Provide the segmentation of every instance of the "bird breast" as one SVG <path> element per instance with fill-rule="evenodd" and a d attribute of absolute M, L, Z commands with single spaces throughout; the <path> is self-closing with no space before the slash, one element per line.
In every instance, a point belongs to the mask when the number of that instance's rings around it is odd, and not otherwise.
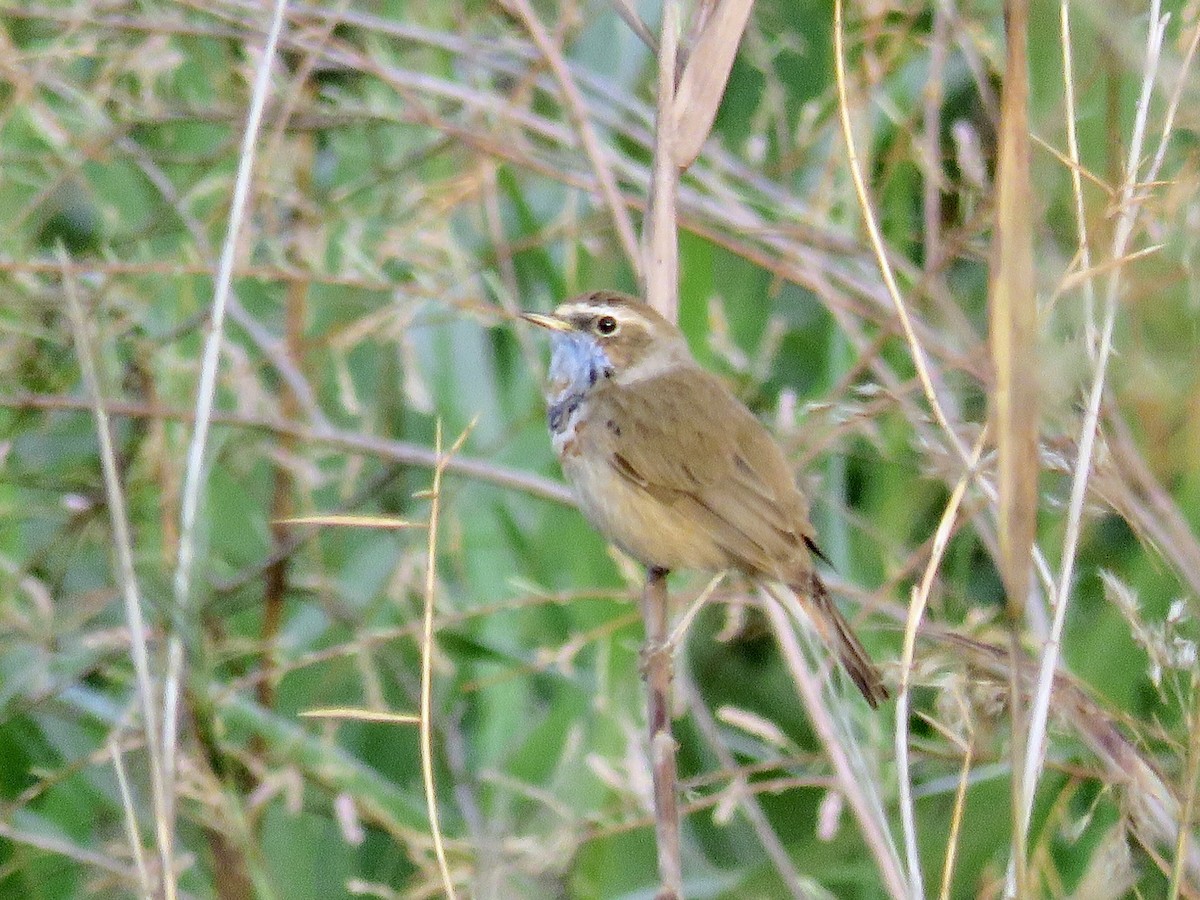
<path fill-rule="evenodd" d="M 587 429 L 604 425 L 581 417 L 577 422 L 576 429 L 563 443 L 560 458 L 562 469 L 576 497 L 580 510 L 593 526 L 625 552 L 643 564 L 669 570 L 686 569 L 713 571 L 729 567 L 732 563 L 728 554 L 709 533 L 696 522 L 671 510 L 618 474 L 607 457 L 598 452 L 594 442 L 587 439 Z"/>

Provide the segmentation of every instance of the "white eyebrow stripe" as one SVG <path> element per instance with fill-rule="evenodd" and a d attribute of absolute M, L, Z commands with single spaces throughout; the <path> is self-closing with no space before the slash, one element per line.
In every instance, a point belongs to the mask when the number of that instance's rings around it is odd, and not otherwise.
<path fill-rule="evenodd" d="M 591 316 L 600 316 L 607 315 L 612 317 L 622 324 L 638 321 L 641 317 L 636 313 L 619 308 L 587 304 L 573 304 L 573 305 L 561 307 L 555 313 L 562 318 L 570 318 L 582 315 Z"/>

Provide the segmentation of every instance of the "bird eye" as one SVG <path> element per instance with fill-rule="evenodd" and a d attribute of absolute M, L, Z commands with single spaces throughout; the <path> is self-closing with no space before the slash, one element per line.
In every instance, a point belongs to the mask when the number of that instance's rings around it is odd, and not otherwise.
<path fill-rule="evenodd" d="M 601 317 L 596 321 L 595 328 L 598 333 L 605 336 L 614 334 L 618 327 L 618 323 L 614 317 L 606 315 Z"/>

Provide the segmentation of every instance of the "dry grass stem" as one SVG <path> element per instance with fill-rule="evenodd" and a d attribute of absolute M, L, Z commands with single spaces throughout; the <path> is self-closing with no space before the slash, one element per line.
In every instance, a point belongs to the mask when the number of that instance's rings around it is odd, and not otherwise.
<path fill-rule="evenodd" d="M 643 658 L 644 675 L 647 691 L 647 712 L 650 758 L 652 774 L 655 831 L 660 883 L 658 900 L 683 900 L 682 855 L 678 801 L 677 746 L 672 729 L 673 703 L 672 697 L 673 657 L 669 643 L 670 609 L 665 570 L 648 569 L 642 604 L 646 633 Z"/>
<path fill-rule="evenodd" d="M 970 780 L 971 770 L 974 759 L 974 742 L 967 742 L 959 777 L 946 852 L 944 860 L 939 900 L 950 900 L 954 867 L 965 809 L 967 788 Z"/>
<path fill-rule="evenodd" d="M 150 669 L 147 633 L 142 612 L 142 603 L 134 565 L 133 542 L 126 499 L 121 486 L 110 422 L 103 399 L 87 319 L 73 279 L 63 271 L 63 285 L 72 324 L 80 367 L 93 410 L 117 566 L 116 577 L 124 603 L 125 621 L 129 636 L 129 647 L 134 667 L 136 691 L 142 716 L 142 728 L 150 769 L 150 780 L 163 894 L 169 900 L 176 896 L 168 797 L 167 770 L 158 726 L 157 695 Z M 59 246 L 59 259 L 65 259 L 65 251 Z"/>
<path fill-rule="evenodd" d="M 965 465 L 969 458 L 968 451 L 948 418 L 935 390 L 927 356 L 916 334 L 913 323 L 898 287 L 870 200 L 854 137 L 846 75 L 843 0 L 834 0 L 834 56 L 838 111 L 847 152 L 847 162 L 869 240 L 890 298 L 900 322 L 927 402 L 938 424 Z"/>
<path fill-rule="evenodd" d="M 627 26 L 645 45 L 652 53 L 657 54 L 658 50 L 657 40 L 641 18 L 630 0 L 612 0 L 613 9 Z"/>
<path fill-rule="evenodd" d="M 846 797 L 856 817 L 864 839 L 883 877 L 889 895 L 898 900 L 909 896 L 909 888 L 887 824 L 887 818 L 882 807 L 877 780 L 866 769 L 866 762 L 846 733 L 838 728 L 823 699 L 820 678 L 810 669 L 794 630 L 806 617 L 797 600 L 788 590 L 778 591 L 764 585 L 763 606 L 771 623 L 771 628 L 814 731 L 820 739 L 833 767 L 838 788 Z"/>
<path fill-rule="evenodd" d="M 1032 811 L 1034 790 L 1042 768 L 1045 754 L 1045 731 L 1065 620 L 1073 583 L 1075 562 L 1082 523 L 1083 509 L 1092 469 L 1092 457 L 1098 434 L 1100 412 L 1115 323 L 1122 270 L 1117 268 L 1109 275 L 1094 374 L 1080 436 L 1068 508 L 1051 634 L 1040 655 L 1037 686 L 1030 712 L 1028 740 L 1021 777 L 1024 806 L 1022 817 L 1026 826 Z M 1158 0 L 1152 3 L 1141 92 L 1127 155 L 1117 220 L 1114 230 L 1110 257 L 1116 259 L 1125 256 L 1141 200 L 1136 191 L 1146 125 L 1167 18 L 1160 16 Z"/>
<path fill-rule="evenodd" d="M 1200 777 L 1200 725 L 1197 721 L 1200 716 L 1200 678 L 1193 670 L 1190 680 L 1192 703 L 1189 713 L 1191 738 L 1187 750 L 1187 763 L 1183 793 L 1184 797 L 1178 822 L 1178 833 L 1169 885 L 1169 898 L 1175 900 L 1185 888 L 1185 875 L 1188 869 L 1189 842 L 1194 840 L 1192 833 L 1194 808 Z"/>
<path fill-rule="evenodd" d="M 419 724 L 423 718 L 417 714 L 405 714 L 376 710 L 341 708 L 321 708 L 302 711 L 299 715 L 304 718 L 323 719 L 339 721 L 360 721 L 390 724 Z"/>
<path fill-rule="evenodd" d="M 953 529 L 958 511 L 983 449 L 987 430 L 981 432 L 972 452 L 971 467 L 957 483 L 946 506 L 936 531 L 928 562 L 919 585 L 913 592 L 904 631 L 904 639 L 900 662 L 900 678 L 896 701 L 895 728 L 895 746 L 899 792 L 899 804 L 906 854 L 910 895 L 914 898 L 925 897 L 924 881 L 921 871 L 914 805 L 912 794 L 909 753 L 910 683 L 917 633 L 928 602 L 929 594 Z"/>
<path fill-rule="evenodd" d="M 1060 4 L 1060 41 L 1063 57 L 1064 103 L 1066 119 L 1066 134 L 1068 145 L 1069 172 L 1071 177 L 1080 270 L 1084 273 L 1092 271 L 1092 260 L 1082 183 L 1082 165 L 1079 151 L 1076 112 L 1075 85 L 1070 18 L 1070 2 L 1063 0 Z M 1098 342 L 1095 317 L 1096 299 L 1094 283 L 1090 277 L 1083 280 L 1085 322 L 1085 342 L 1089 353 L 1094 363 Z"/>
<path fill-rule="evenodd" d="M 173 598 L 177 614 L 183 616 L 191 598 L 191 583 L 196 547 L 196 520 L 205 478 L 205 456 L 215 397 L 217 371 L 224 334 L 224 321 L 232 290 L 232 275 L 240 242 L 242 224 L 248 204 L 258 136 L 270 86 L 270 78 L 287 6 L 287 0 L 275 0 L 265 43 L 258 63 L 243 135 L 225 239 L 218 265 L 210 314 L 209 331 L 201 358 L 201 368 L 196 390 L 195 419 L 188 451 L 181 496 L 178 553 L 173 582 Z M 163 696 L 163 725 L 162 740 L 166 805 L 165 839 L 169 849 L 174 833 L 175 756 L 178 730 L 177 715 L 184 663 L 184 648 L 181 636 L 173 631 L 169 640 Z M 168 900 L 174 897 L 173 878 L 167 876 Z"/>
<path fill-rule="evenodd" d="M 421 750 L 421 767 L 431 834 L 444 891 L 451 900 L 456 896 L 453 879 L 447 861 L 440 822 L 433 766 L 433 741 L 432 696 L 435 610 L 436 605 L 438 534 L 443 474 L 446 468 L 444 460 L 457 453 L 470 433 L 470 428 L 462 432 L 450 449 L 443 455 L 440 420 L 436 427 L 434 450 L 438 461 L 434 468 L 432 482 L 429 493 L 430 505 L 422 632 L 419 730 Z"/>
<path fill-rule="evenodd" d="M 1030 583 L 1030 565 L 1037 524 L 1039 467 L 1037 372 L 1038 316 L 1033 265 L 1032 206 L 1029 129 L 1028 0 L 1005 0 L 1006 61 L 1001 100 L 995 210 L 988 289 L 989 341 L 994 373 L 990 415 L 996 441 L 997 523 L 1000 571 L 1005 590 L 1007 619 L 1010 632 L 1010 680 L 1009 699 L 1012 771 L 1019 772 L 1028 734 L 1023 709 L 1020 665 L 1024 655 L 1021 642 Z M 1016 777 L 1012 778 L 1012 872 L 1010 887 L 1023 897 L 1028 889 L 1026 795 L 1027 785 Z"/>
<path fill-rule="evenodd" d="M 669 645 L 675 650 L 682 646 L 688 631 L 697 616 L 722 582 L 726 576 L 726 572 L 720 572 L 713 576 L 695 600 L 691 602 L 675 624 L 671 631 L 668 640 Z"/>
<path fill-rule="evenodd" d="M 607 156 L 594 127 L 587 104 L 577 86 L 561 52 L 536 14 L 529 0 L 502 0 L 503 5 L 509 8 L 522 22 L 553 72 L 596 178 L 604 201 L 608 208 L 620 244 L 633 271 L 639 275 L 642 271 L 642 261 L 629 212 Z"/>
<path fill-rule="evenodd" d="M 108 748 L 117 778 L 123 811 L 126 834 L 134 861 L 139 883 L 144 900 L 153 900 L 154 892 L 146 860 L 137 819 L 137 811 L 125 768 L 118 731 L 108 740 Z"/>
<path fill-rule="evenodd" d="M 311 516 L 296 516 L 275 520 L 278 524 L 291 525 L 304 525 L 338 527 L 357 527 L 382 530 L 399 530 L 422 529 L 426 527 L 426 523 L 414 522 L 382 516 L 352 515 L 315 515 Z"/>

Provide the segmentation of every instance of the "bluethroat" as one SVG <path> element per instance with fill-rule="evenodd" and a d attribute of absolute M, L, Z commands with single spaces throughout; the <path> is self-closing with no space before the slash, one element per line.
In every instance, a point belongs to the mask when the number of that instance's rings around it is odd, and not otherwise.
<path fill-rule="evenodd" d="M 814 569 L 814 557 L 819 557 L 804 495 L 797 488 L 783 452 L 752 413 L 717 378 L 697 365 L 679 329 L 635 297 L 599 290 L 562 303 L 552 314 L 523 313 L 522 318 L 551 331 L 552 353 L 547 392 L 548 419 L 553 445 L 585 517 L 608 539 L 645 566 L 661 570 L 690 569 L 715 571 L 734 568 L 757 580 L 785 583 L 800 597 L 820 635 L 872 707 L 888 696 L 881 677 Z"/>

